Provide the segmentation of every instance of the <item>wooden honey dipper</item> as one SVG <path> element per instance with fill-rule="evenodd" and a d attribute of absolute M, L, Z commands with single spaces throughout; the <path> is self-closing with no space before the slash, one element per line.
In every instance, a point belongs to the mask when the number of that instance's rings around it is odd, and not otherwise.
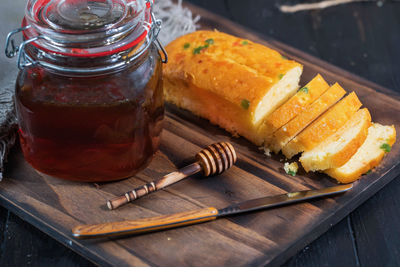
<path fill-rule="evenodd" d="M 125 204 L 175 183 L 189 176 L 202 171 L 205 177 L 215 174 L 219 174 L 228 169 L 236 162 L 237 156 L 233 146 L 227 142 L 218 142 L 210 145 L 196 154 L 196 162 L 182 168 L 177 171 L 170 173 L 155 181 L 151 182 L 125 193 L 125 194 L 107 201 L 107 205 L 110 210 L 115 209 Z"/>

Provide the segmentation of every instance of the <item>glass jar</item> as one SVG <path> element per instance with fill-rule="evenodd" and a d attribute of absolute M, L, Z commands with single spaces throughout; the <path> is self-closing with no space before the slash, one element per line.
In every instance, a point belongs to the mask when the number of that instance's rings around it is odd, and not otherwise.
<path fill-rule="evenodd" d="M 21 29 L 13 32 L 9 35 L 6 54 L 11 57 L 18 54 L 18 65 L 20 70 L 16 83 L 15 100 L 21 146 L 25 159 L 37 170 L 49 175 L 70 180 L 96 182 L 117 180 L 131 176 L 147 166 L 159 146 L 164 112 L 162 81 L 162 60 L 158 50 L 165 52 L 156 38 L 161 26 L 151 12 L 151 2 L 134 0 L 29 0 Z M 22 32 L 24 40 L 17 50 L 11 36 L 19 31 Z"/>

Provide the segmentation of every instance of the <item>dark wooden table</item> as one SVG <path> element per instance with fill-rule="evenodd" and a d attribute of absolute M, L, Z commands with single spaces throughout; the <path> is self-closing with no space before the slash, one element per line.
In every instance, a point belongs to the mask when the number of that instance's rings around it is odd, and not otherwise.
<path fill-rule="evenodd" d="M 391 1 L 354 3 L 330 8 L 325 10 L 299 12 L 292 14 L 284 14 L 276 7 L 281 3 L 293 4 L 297 1 L 275 1 L 253 0 L 249 1 L 227 0 L 223 1 L 203 0 L 189 0 L 193 3 L 226 17 L 251 29 L 274 38 L 400 93 L 400 90 L 400 64 L 400 1 Z M 285 266 L 400 266 L 400 229 L 397 224 L 400 219 L 400 180 L 396 179 L 335 226 L 288 261 Z M 0 209 L 0 266 L 23 266 L 27 265 L 40 266 L 91 266 L 92 264 L 1 207 Z M 10 16 L 21 16 L 22 12 L 13 14 L 17 9 L 8 7 L 11 3 L 0 3 L 1 13 Z M 17 0 L 13 5 L 20 5 L 24 1 Z M 3 34 L 5 25 L 1 23 L 0 28 Z"/>

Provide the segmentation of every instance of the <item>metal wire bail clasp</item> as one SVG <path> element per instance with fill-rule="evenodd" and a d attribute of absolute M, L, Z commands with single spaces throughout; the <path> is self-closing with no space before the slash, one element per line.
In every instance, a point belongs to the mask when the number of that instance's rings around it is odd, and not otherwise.
<path fill-rule="evenodd" d="M 155 30 L 157 31 L 155 36 L 155 40 L 157 45 L 162 52 L 164 56 L 164 58 L 161 57 L 162 63 L 167 63 L 168 61 L 168 55 L 165 49 L 157 37 L 161 29 L 162 20 L 155 20 L 155 26 L 156 24 Z"/>
<path fill-rule="evenodd" d="M 18 46 L 16 46 L 13 37 L 16 34 L 30 28 L 32 26 L 30 25 L 14 30 L 8 34 L 6 40 L 5 53 L 8 58 L 11 58 L 17 55 L 18 55 L 17 62 L 17 67 L 22 70 L 24 68 L 32 65 L 36 63 L 36 62 L 31 59 L 26 53 L 25 50 L 25 46 L 30 43 L 38 40 L 39 39 L 43 39 L 43 37 L 41 36 L 37 36 L 30 39 L 24 41 Z"/>
<path fill-rule="evenodd" d="M 30 28 L 32 26 L 30 25 L 16 29 L 12 31 L 7 35 L 5 49 L 5 53 L 8 58 L 11 58 L 15 56 L 18 52 L 19 51 L 19 47 L 17 46 L 15 46 L 15 42 L 13 38 L 12 37 L 16 34 Z"/>
<path fill-rule="evenodd" d="M 36 37 L 29 39 L 21 43 L 18 49 L 19 50 L 18 54 L 17 63 L 18 68 L 22 70 L 23 69 L 26 67 L 36 64 L 37 62 L 32 60 L 26 53 L 25 50 L 25 46 L 30 43 L 38 40 L 39 39 L 45 39 L 41 36 L 36 36 Z"/>
<path fill-rule="evenodd" d="M 167 63 L 168 61 L 168 57 L 167 53 L 165 49 L 161 43 L 158 38 L 158 35 L 161 29 L 162 21 L 161 19 L 156 19 L 153 12 L 152 11 L 153 5 L 153 1 L 149 0 L 147 0 L 151 7 L 151 15 L 152 23 L 154 26 L 153 28 L 152 26 L 153 36 L 155 37 L 153 37 L 155 41 L 157 46 L 158 46 L 159 50 L 161 50 L 164 56 L 163 58 L 161 55 L 161 59 L 162 63 Z"/>

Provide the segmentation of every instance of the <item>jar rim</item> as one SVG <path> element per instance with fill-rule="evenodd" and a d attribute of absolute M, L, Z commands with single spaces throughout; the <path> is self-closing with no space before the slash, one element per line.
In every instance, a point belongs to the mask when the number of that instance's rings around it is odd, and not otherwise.
<path fill-rule="evenodd" d="M 161 58 L 162 63 L 167 63 L 168 57 L 164 48 L 157 38 L 161 28 L 161 20 L 157 20 L 154 16 L 152 9 L 153 0 L 29 0 L 28 3 L 36 1 L 126 1 L 145 1 L 145 8 L 143 13 L 145 16 L 145 20 L 141 20 L 141 24 L 135 25 L 142 29 L 139 36 L 134 34 L 134 28 L 130 31 L 117 32 L 111 27 L 111 33 L 118 38 L 113 41 L 109 39 L 103 39 L 105 43 L 95 46 L 80 46 L 76 47 L 72 46 L 68 39 L 64 42 L 39 33 L 35 27 L 27 21 L 27 16 L 25 16 L 22 22 L 23 27 L 13 30 L 7 35 L 6 42 L 5 53 L 7 57 L 11 58 L 18 55 L 17 64 L 18 68 L 22 70 L 26 67 L 38 64 L 42 65 L 47 68 L 51 68 L 58 71 L 66 71 L 74 73 L 112 71 L 134 61 L 145 53 L 153 43 L 158 47 L 158 52 Z M 110 65 L 98 67 L 86 67 L 71 69 L 67 67 L 46 62 L 47 59 L 54 63 L 57 58 L 63 61 L 67 60 L 68 58 L 85 59 L 108 58 Z M 17 46 L 15 46 L 14 34 L 22 33 L 23 37 L 23 42 Z M 27 53 L 27 49 L 33 52 L 36 48 L 36 55 Z M 61 33 L 68 37 L 67 33 Z M 66 46 L 69 50 L 63 50 Z M 163 56 L 161 56 L 160 51 L 162 52 Z M 76 46 L 76 43 L 71 44 Z"/>
<path fill-rule="evenodd" d="M 26 9 L 26 13 L 22 23 L 24 40 L 29 40 L 36 38 L 31 44 L 42 51 L 70 57 L 100 57 L 110 55 L 133 48 L 144 40 L 148 35 L 154 24 L 151 13 L 151 2 L 147 0 L 144 7 L 140 10 L 140 5 L 137 5 L 145 0 L 41 0 L 29 0 Z M 135 15 L 129 17 L 124 13 L 113 25 L 105 24 L 94 29 L 73 29 L 65 30 L 66 24 L 62 21 L 58 21 L 59 24 L 64 24 L 64 28 L 49 24 L 49 20 L 56 15 L 43 15 L 43 13 L 47 13 L 50 7 L 66 2 L 77 3 L 89 3 L 109 2 L 113 3 L 117 2 L 125 4 L 125 8 L 130 8 L 130 13 Z M 67 10 L 65 14 L 71 13 L 71 10 Z M 85 21 L 79 25 L 84 27 Z M 136 3 L 134 6 L 129 3 Z M 132 8 L 139 8 L 134 10 Z"/>

